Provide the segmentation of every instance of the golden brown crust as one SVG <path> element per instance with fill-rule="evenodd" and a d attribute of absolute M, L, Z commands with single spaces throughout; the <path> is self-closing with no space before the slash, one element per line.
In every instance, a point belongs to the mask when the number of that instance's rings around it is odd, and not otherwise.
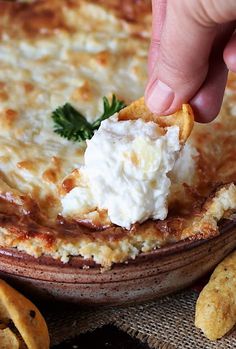
<path fill-rule="evenodd" d="M 23 34 L 29 37 L 42 36 L 46 36 L 52 34 L 57 30 L 61 30 L 72 33 L 76 31 L 75 25 L 70 23 L 70 22 L 66 17 L 66 12 L 73 9 L 77 11 L 80 5 L 86 3 L 93 3 L 96 5 L 101 5 L 129 24 L 134 27 L 134 34 L 138 34 L 142 35 L 142 28 L 147 21 L 147 17 L 150 17 L 151 7 L 151 1 L 147 0 L 114 0 L 110 1 L 100 0 L 96 1 L 76 0 L 37 0 L 31 3 L 23 3 L 2 1 L 0 0 L 0 10 L 1 16 L 0 33 L 6 31 L 12 36 L 17 37 Z"/>
<path fill-rule="evenodd" d="M 115 11 L 118 16 L 123 19 L 130 22 L 134 22 L 141 23 L 143 19 L 144 19 L 146 15 L 150 14 L 151 10 L 151 1 L 149 0 L 113 0 L 109 1 L 103 0 L 99 0 L 96 2 Z"/>
<path fill-rule="evenodd" d="M 138 89 L 143 84 L 146 77 L 141 69 L 146 59 L 148 40 L 145 36 L 150 27 L 150 1 L 100 0 L 91 2 L 80 0 L 37 0 L 32 4 L 21 4 L 0 1 L 0 10 L 1 14 L 0 29 L 2 36 L 7 33 L 10 38 L 6 40 L 6 44 L 12 47 L 18 42 L 27 44 L 23 54 L 30 59 L 23 61 L 25 69 L 19 69 L 15 61 L 7 65 L 5 60 L 0 61 L 1 68 L 23 74 L 18 83 L 14 81 L 0 81 L 1 128 L 5 140 L 4 147 L 8 152 L 1 155 L 0 186 L 0 245 L 17 248 L 35 256 L 45 253 L 66 262 L 70 255 L 80 255 L 86 258 L 93 258 L 96 262 L 106 266 L 132 258 L 139 254 L 185 238 L 198 239 L 212 237 L 219 233 L 213 214 L 206 214 L 214 195 L 209 199 L 211 192 L 216 190 L 220 183 L 236 182 L 235 156 L 236 118 L 229 117 L 231 111 L 227 109 L 233 102 L 233 94 L 227 97 L 227 107 L 222 111 L 223 119 L 211 125 L 197 126 L 190 137 L 192 142 L 198 149 L 197 179 L 193 185 L 187 184 L 181 185 L 181 197 L 177 196 L 171 203 L 168 218 L 164 221 L 148 221 L 141 225 L 134 225 L 130 231 L 114 226 L 107 228 L 101 225 L 106 213 L 98 211 L 97 218 L 100 222 L 100 226 L 96 228 L 85 221 L 79 222 L 66 220 L 59 216 L 54 220 L 60 210 L 56 209 L 49 215 L 53 208 L 60 206 L 60 196 L 68 192 L 77 184 L 73 169 L 83 154 L 83 148 L 74 149 L 72 143 L 57 151 L 57 156 L 49 156 L 43 147 L 49 139 L 43 139 L 39 148 L 37 135 L 33 134 L 37 140 L 18 141 L 27 129 L 29 118 L 25 121 L 23 111 L 29 109 L 37 112 L 38 95 L 47 104 L 49 100 L 63 96 L 59 103 L 65 103 L 71 96 L 70 102 L 77 101 L 79 106 L 86 102 L 84 109 L 91 106 L 98 96 L 97 89 L 104 88 L 104 70 L 109 68 L 109 80 L 117 72 L 121 71 L 119 79 L 124 79 L 124 62 L 129 85 L 136 84 Z M 111 32 L 111 24 L 115 34 L 125 31 L 125 39 L 118 36 L 109 49 L 102 41 L 90 39 L 95 48 L 95 52 L 83 50 L 84 40 L 89 34 L 101 31 L 106 34 Z M 114 92 L 128 103 L 140 96 L 129 93 L 128 97 L 121 80 L 115 87 L 114 79 L 105 83 L 114 84 Z M 97 85 L 80 75 L 76 69 L 84 65 L 91 76 L 100 71 L 103 79 L 98 80 Z M 21 91 L 27 102 L 14 109 L 15 101 L 8 104 L 12 91 Z M 69 70 L 69 65 L 76 74 L 72 82 L 73 88 L 64 100 L 66 75 Z M 55 52 L 47 47 L 57 40 L 63 42 L 64 38 L 69 48 L 63 54 L 63 58 L 57 60 L 58 51 L 63 48 L 57 44 Z M 40 81 L 45 71 L 48 75 L 41 85 L 36 83 L 32 73 L 40 67 Z M 84 4 L 91 4 L 97 8 L 92 21 L 85 16 L 93 15 Z M 95 6 L 102 6 L 106 9 L 103 22 L 97 14 L 99 9 Z M 15 168 L 7 167 L 13 153 L 16 158 Z M 25 178 L 37 178 L 29 190 L 24 187 L 30 184 Z M 48 142 L 49 151 L 60 143 L 59 138 L 53 143 Z M 229 85 L 232 91 L 236 89 L 234 78 L 230 78 Z M 33 48 L 38 44 L 47 52 L 43 54 Z M 20 49 L 17 49 L 16 61 L 23 59 Z M 49 84 L 55 94 L 45 93 L 45 89 Z M 34 124 L 36 131 L 44 133 L 46 128 L 37 130 L 38 124 Z M 73 167 L 66 159 L 73 156 Z M 59 66 L 60 70 L 52 70 L 51 65 Z M 28 70 L 33 57 L 35 65 Z M 108 40 L 113 40 L 113 35 L 104 36 Z M 74 43 L 81 45 L 78 50 L 73 47 Z M 46 61 L 51 69 L 43 69 Z M 55 135 L 51 129 L 49 140 Z M 43 114 L 47 112 L 48 104 L 43 110 Z M 41 187 L 48 189 L 44 195 Z M 16 84 L 19 90 L 12 90 Z M 41 123 L 46 121 L 37 117 Z M 80 42 L 76 36 L 79 32 Z M 34 56 L 36 51 L 41 54 Z M 208 205 L 204 204 L 208 198 Z M 113 52 L 114 47 L 118 52 Z M 112 15 L 106 16 L 107 12 Z M 78 84 L 74 85 L 75 79 Z"/>
<path fill-rule="evenodd" d="M 9 215 L 5 214 L 0 214 L 0 245 L 11 247 L 15 247 L 37 257 L 43 254 L 47 254 L 55 258 L 59 258 L 65 262 L 68 261 L 69 255 L 81 255 L 87 258 L 92 258 L 98 263 L 105 267 L 109 268 L 113 263 L 122 262 L 129 258 L 133 258 L 140 252 L 147 252 L 160 247 L 186 239 L 194 240 L 211 238 L 219 234 L 218 223 L 225 213 L 231 214 L 235 210 L 236 198 L 236 186 L 231 184 L 220 187 L 202 206 L 199 202 L 199 208 L 190 208 L 188 213 L 183 214 L 170 213 L 167 219 L 163 221 L 153 221 L 149 220 L 142 224 L 135 224 L 130 230 L 126 230 L 120 227 L 114 226 L 100 229 L 81 222 L 71 221 L 66 221 L 59 216 L 57 222 L 52 225 L 47 225 L 44 219 L 37 210 L 30 212 L 28 207 L 28 215 L 22 215 L 22 207 L 18 207 L 15 203 L 12 203 L 11 212 L 16 212 Z M 125 249 L 121 248 L 125 245 Z"/>
<path fill-rule="evenodd" d="M 32 3 L 23 3 L 0 1 L 0 10 L 2 18 L 0 29 L 1 32 L 7 31 L 10 34 L 16 36 L 22 35 L 22 33 L 33 37 L 38 34 L 47 35 L 58 29 L 70 30 L 69 26 L 67 26 L 63 17 L 63 8 L 70 5 L 74 1 L 67 0 L 62 2 L 57 0 L 53 0 L 49 1 L 45 0 L 39 0 Z"/>

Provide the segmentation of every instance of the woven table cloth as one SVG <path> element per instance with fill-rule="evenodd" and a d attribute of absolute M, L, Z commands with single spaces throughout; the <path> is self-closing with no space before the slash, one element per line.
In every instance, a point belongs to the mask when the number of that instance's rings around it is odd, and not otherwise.
<path fill-rule="evenodd" d="M 40 308 L 45 316 L 48 324 L 50 333 L 52 346 L 61 343 L 65 340 L 96 329 L 108 324 L 112 324 L 143 342 L 147 343 L 150 348 L 159 349 L 175 349 L 179 348 L 184 349 L 210 349 L 214 348 L 223 349 L 231 349 L 236 348 L 236 331 L 233 330 L 223 338 L 217 341 L 210 341 L 204 337 L 201 331 L 194 326 L 194 322 L 195 304 L 199 293 L 192 290 L 185 290 L 185 291 L 150 302 L 142 304 L 119 307 L 79 308 L 79 306 L 70 304 L 60 303 L 41 305 Z"/>

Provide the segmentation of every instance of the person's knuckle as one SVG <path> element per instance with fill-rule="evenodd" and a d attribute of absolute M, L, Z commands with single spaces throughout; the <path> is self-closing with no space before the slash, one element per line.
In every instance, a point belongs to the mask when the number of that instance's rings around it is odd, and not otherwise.
<path fill-rule="evenodd" d="M 195 19 L 202 25 L 207 26 L 212 26 L 217 24 L 222 23 L 228 22 L 231 17 L 232 17 L 233 13 L 234 13 L 236 17 L 236 4 L 235 0 L 227 0 L 229 1 L 221 0 L 201 0 L 196 2 L 198 5 L 196 9 L 195 15 Z"/>

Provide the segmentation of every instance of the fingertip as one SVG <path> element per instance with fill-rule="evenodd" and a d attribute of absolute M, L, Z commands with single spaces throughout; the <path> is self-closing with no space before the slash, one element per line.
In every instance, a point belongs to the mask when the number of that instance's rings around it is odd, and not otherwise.
<path fill-rule="evenodd" d="M 223 95 L 221 99 L 219 95 L 217 99 L 215 95 L 209 93 L 205 93 L 205 91 L 200 91 L 192 100 L 191 98 L 190 104 L 193 109 L 195 118 L 195 122 L 196 121 L 200 123 L 208 123 L 212 121 L 216 118 L 220 111 L 223 98 Z"/>
<path fill-rule="evenodd" d="M 214 120 L 218 115 L 220 111 L 222 105 L 224 94 L 225 89 L 227 81 L 228 71 L 226 66 L 221 57 L 217 55 L 212 55 L 209 66 L 209 69 L 207 77 L 205 81 L 201 87 L 195 95 L 190 101 L 191 106 L 192 106 L 195 113 L 195 120 L 201 123 L 208 123 Z"/>

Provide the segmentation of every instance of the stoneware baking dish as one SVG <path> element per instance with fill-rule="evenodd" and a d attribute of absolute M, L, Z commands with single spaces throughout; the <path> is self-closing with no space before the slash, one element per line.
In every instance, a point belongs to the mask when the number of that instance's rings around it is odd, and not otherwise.
<path fill-rule="evenodd" d="M 63 301 L 77 302 L 83 305 L 118 305 L 149 300 L 171 293 L 184 288 L 192 284 L 199 278 L 210 271 L 227 255 L 236 248 L 236 221 L 223 221 L 220 227 L 221 234 L 213 239 L 196 241 L 184 241 L 144 254 L 139 255 L 135 260 L 131 260 L 126 263 L 114 265 L 110 270 L 101 273 L 100 266 L 91 261 L 76 257 L 71 258 L 70 262 L 65 264 L 48 257 L 35 258 L 14 249 L 0 249 L 0 276 L 26 293 L 38 297 Z"/>

